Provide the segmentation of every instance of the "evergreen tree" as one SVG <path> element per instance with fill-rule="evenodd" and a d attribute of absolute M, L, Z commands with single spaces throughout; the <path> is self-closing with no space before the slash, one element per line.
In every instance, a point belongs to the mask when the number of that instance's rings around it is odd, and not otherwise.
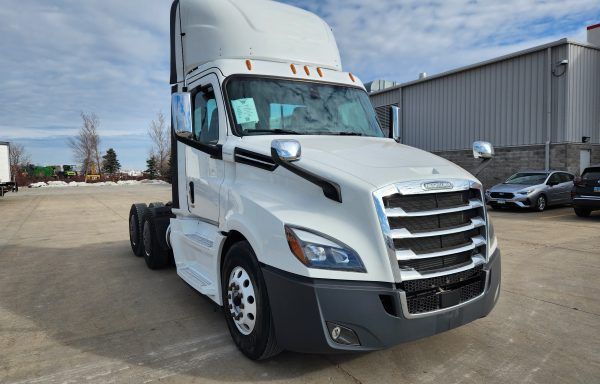
<path fill-rule="evenodd" d="M 158 174 L 157 163 L 155 156 L 151 156 L 146 162 L 147 164 L 147 168 L 145 172 L 151 180 L 156 178 Z"/>
<path fill-rule="evenodd" d="M 121 167 L 120 163 L 117 158 L 117 155 L 113 148 L 109 148 L 104 156 L 103 155 L 102 169 L 105 173 L 114 174 L 120 171 Z"/>

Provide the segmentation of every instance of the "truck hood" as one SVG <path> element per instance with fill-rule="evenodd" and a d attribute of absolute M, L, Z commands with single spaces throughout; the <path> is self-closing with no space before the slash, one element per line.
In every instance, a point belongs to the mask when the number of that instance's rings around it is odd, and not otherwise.
<path fill-rule="evenodd" d="M 302 148 L 302 156 L 297 164 L 313 172 L 327 171 L 335 173 L 342 173 L 362 180 L 376 187 L 382 187 L 397 182 L 412 180 L 439 179 L 475 179 L 473 176 L 458 166 L 440 157 L 419 149 L 396 143 L 393 139 L 368 137 L 342 136 L 273 136 L 244 136 L 241 141 L 244 148 L 270 156 L 271 141 L 275 139 L 294 139 L 300 141 Z"/>

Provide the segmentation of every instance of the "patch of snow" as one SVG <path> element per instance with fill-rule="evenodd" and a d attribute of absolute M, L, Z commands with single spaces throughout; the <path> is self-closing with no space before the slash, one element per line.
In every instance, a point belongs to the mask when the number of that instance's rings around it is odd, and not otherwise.
<path fill-rule="evenodd" d="M 98 186 L 108 186 L 131 185 L 150 184 L 163 185 L 170 184 L 162 180 L 154 180 L 144 179 L 142 180 L 120 180 L 116 182 L 110 181 L 91 183 L 71 181 L 72 182 L 58 181 L 38 182 L 29 184 L 29 188 L 58 187 L 75 187 Z"/>

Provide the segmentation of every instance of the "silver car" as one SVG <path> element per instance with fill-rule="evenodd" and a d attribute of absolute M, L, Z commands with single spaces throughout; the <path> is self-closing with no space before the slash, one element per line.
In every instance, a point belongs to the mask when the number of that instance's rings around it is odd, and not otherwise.
<path fill-rule="evenodd" d="M 527 171 L 517 173 L 508 178 L 504 183 L 496 185 L 486 191 L 486 202 L 494 209 L 507 206 L 533 209 L 538 211 L 542 211 L 550 205 L 569 204 L 572 202 L 571 191 L 573 187 L 574 175 L 563 171 Z"/>

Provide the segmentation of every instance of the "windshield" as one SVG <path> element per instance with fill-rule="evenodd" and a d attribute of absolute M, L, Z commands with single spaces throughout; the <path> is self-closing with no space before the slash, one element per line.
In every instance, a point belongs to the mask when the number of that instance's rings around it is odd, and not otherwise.
<path fill-rule="evenodd" d="M 384 137 L 378 124 L 371 104 L 366 92 L 357 88 L 311 82 L 247 77 L 237 77 L 228 81 L 226 88 L 236 130 L 238 134 L 246 135 L 273 134 L 306 134 L 350 135 Z"/>
<path fill-rule="evenodd" d="M 506 180 L 505 184 L 511 184 L 530 185 L 543 184 L 545 181 L 548 175 L 544 173 L 517 173 Z"/>

